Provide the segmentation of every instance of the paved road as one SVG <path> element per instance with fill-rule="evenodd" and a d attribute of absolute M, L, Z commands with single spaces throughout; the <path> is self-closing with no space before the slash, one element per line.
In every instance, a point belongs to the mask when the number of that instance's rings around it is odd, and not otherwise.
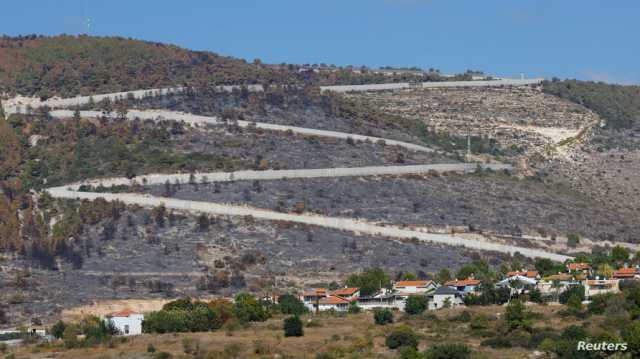
<path fill-rule="evenodd" d="M 519 253 L 530 258 L 548 258 L 555 261 L 563 262 L 571 257 L 541 250 L 508 245 L 464 238 L 458 236 L 428 233 L 404 229 L 394 226 L 383 226 L 355 219 L 323 216 L 308 214 L 299 214 L 283 213 L 243 206 L 157 197 L 148 195 L 128 193 L 104 193 L 78 192 L 63 186 L 48 189 L 49 194 L 56 198 L 81 199 L 93 200 L 99 198 L 103 198 L 109 201 L 119 201 L 129 205 L 138 205 L 146 207 L 154 207 L 162 205 L 169 209 L 198 213 L 207 213 L 217 215 L 242 216 L 250 216 L 263 220 L 292 222 L 325 227 L 389 238 L 416 239 L 420 241 L 448 245 L 461 246 L 472 249 L 510 253 Z"/>
<path fill-rule="evenodd" d="M 301 169 L 291 170 L 272 170 L 256 171 L 250 170 L 231 172 L 199 172 L 194 174 L 195 180 L 199 182 L 225 182 L 243 180 L 276 180 L 296 178 L 316 178 L 362 176 L 418 174 L 427 174 L 431 172 L 443 173 L 448 172 L 460 172 L 467 173 L 474 172 L 479 168 L 484 170 L 489 169 L 494 171 L 511 170 L 512 166 L 508 164 L 485 164 L 463 163 L 447 164 L 412 165 L 402 166 L 377 166 L 342 168 Z M 80 185 L 105 186 L 131 185 L 134 180 L 137 184 L 144 183 L 151 185 L 163 184 L 167 181 L 172 182 L 187 183 L 190 179 L 191 173 L 181 174 L 153 174 L 138 176 L 131 179 L 121 177 L 89 180 L 63 186 L 63 188 L 77 190 Z"/>
<path fill-rule="evenodd" d="M 309 136 L 327 137 L 341 139 L 346 139 L 350 138 L 356 141 L 369 141 L 376 143 L 383 141 L 386 145 L 399 146 L 413 151 L 426 152 L 433 152 L 434 150 L 427 147 L 406 142 L 356 134 L 325 130 L 305 128 L 301 127 L 237 120 L 238 126 L 245 128 L 255 126 L 255 128 L 276 131 L 290 132 Z M 219 125 L 226 122 L 215 117 L 202 116 L 173 111 L 157 110 L 129 110 L 127 114 L 128 119 L 132 120 L 136 118 L 143 120 L 157 120 L 168 119 L 182 121 L 191 124 L 208 124 Z M 73 116 L 73 111 L 69 110 L 54 110 L 49 113 L 54 117 L 64 118 Z M 91 118 L 95 118 L 105 116 L 101 111 L 81 111 L 81 116 Z"/>

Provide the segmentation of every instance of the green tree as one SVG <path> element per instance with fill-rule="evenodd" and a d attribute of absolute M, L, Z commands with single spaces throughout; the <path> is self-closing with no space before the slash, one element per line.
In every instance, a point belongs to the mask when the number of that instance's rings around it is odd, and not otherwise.
<path fill-rule="evenodd" d="M 640 357 L 640 321 L 633 321 L 622 333 L 622 337 L 624 341 L 628 344 L 628 351 L 631 353 L 632 357 Z"/>
<path fill-rule="evenodd" d="M 427 309 L 428 301 L 427 297 L 422 295 L 414 295 L 408 297 L 406 301 L 405 307 L 405 311 L 409 314 L 414 315 L 421 314 Z"/>
<path fill-rule="evenodd" d="M 391 323 L 393 323 L 393 314 L 389 309 L 383 308 L 375 308 L 374 311 L 374 320 L 376 324 L 381 325 L 385 325 Z"/>
<path fill-rule="evenodd" d="M 509 330 L 514 330 L 519 329 L 530 330 L 531 324 L 529 317 L 529 313 L 525 304 L 519 300 L 514 300 L 509 303 L 506 309 L 505 314 L 505 322 L 507 325 Z"/>
<path fill-rule="evenodd" d="M 241 293 L 235 296 L 234 307 L 233 311 L 236 317 L 242 322 L 263 321 L 267 320 L 270 316 L 270 315 L 262 305 L 257 301 L 255 297 L 247 293 Z"/>
<path fill-rule="evenodd" d="M 559 295 L 559 302 L 562 304 L 566 304 L 573 295 L 575 295 L 580 299 L 578 300 L 583 301 L 585 298 L 585 291 L 584 286 L 580 285 L 575 285 L 569 287 Z"/>
<path fill-rule="evenodd" d="M 284 314 L 295 315 L 300 315 L 306 312 L 307 310 L 303 303 L 300 299 L 295 296 L 291 294 L 284 294 L 278 297 L 278 303 L 280 311 Z"/>
<path fill-rule="evenodd" d="M 296 315 L 291 317 L 284 319 L 283 323 L 284 337 L 290 337 L 294 336 L 296 337 L 300 337 L 304 335 L 303 324 L 299 317 Z"/>
<path fill-rule="evenodd" d="M 443 284 L 448 281 L 452 279 L 450 271 L 446 268 L 442 268 L 438 273 L 436 277 L 436 281 L 441 284 Z"/>
<path fill-rule="evenodd" d="M 345 284 L 349 287 L 355 287 L 360 288 L 360 295 L 365 296 L 372 295 L 378 292 L 382 288 L 391 288 L 391 284 L 389 276 L 380 268 L 372 268 L 361 273 L 353 274 L 347 278 Z"/>
<path fill-rule="evenodd" d="M 570 312 L 576 315 L 582 312 L 582 301 L 578 295 L 576 294 L 572 294 L 568 300 L 567 302 L 567 306 Z"/>
<path fill-rule="evenodd" d="M 629 250 L 619 245 L 616 245 L 611 251 L 611 260 L 617 263 L 624 263 L 628 261 L 630 254 Z"/>
<path fill-rule="evenodd" d="M 60 339 L 63 337 L 66 327 L 65 323 L 61 320 L 59 320 L 52 326 L 51 331 L 51 333 L 55 338 Z"/>

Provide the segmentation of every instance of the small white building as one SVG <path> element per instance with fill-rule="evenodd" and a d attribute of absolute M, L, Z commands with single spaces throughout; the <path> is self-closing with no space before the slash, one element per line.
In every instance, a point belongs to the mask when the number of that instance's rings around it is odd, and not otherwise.
<path fill-rule="evenodd" d="M 398 294 L 406 297 L 410 295 L 419 294 L 426 294 L 433 291 L 437 288 L 436 284 L 430 280 L 416 280 L 414 281 L 398 281 L 393 284 L 393 288 Z"/>
<path fill-rule="evenodd" d="M 142 323 L 144 319 L 144 315 L 140 313 L 134 312 L 130 310 L 123 310 L 123 311 L 112 313 L 106 316 L 104 320 L 107 325 L 111 324 L 119 331 L 120 335 L 127 336 L 138 335 L 142 334 Z"/>
<path fill-rule="evenodd" d="M 321 311 L 334 310 L 338 312 L 343 312 L 347 311 L 351 303 L 349 300 L 333 295 L 328 296 L 323 298 L 318 299 L 318 310 Z"/>
<path fill-rule="evenodd" d="M 393 309 L 404 310 L 406 302 L 406 300 L 404 297 L 391 293 L 386 293 L 382 292 L 372 296 L 359 297 L 357 300 L 357 305 L 364 310 L 372 310 L 376 308 L 384 308 Z"/>
<path fill-rule="evenodd" d="M 433 310 L 443 308 L 448 306 L 453 307 L 465 304 L 462 299 L 463 294 L 457 290 L 447 286 L 442 286 L 437 289 L 433 294 L 433 298 L 428 304 L 428 309 Z"/>
<path fill-rule="evenodd" d="M 618 279 L 598 279 L 594 280 L 586 280 L 582 283 L 585 289 L 585 297 L 590 298 L 595 295 L 601 294 L 612 293 L 616 293 L 620 292 Z"/>

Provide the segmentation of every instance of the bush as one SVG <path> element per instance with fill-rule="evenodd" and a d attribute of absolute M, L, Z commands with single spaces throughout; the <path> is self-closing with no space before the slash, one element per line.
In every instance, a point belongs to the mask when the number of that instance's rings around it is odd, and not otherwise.
<path fill-rule="evenodd" d="M 151 343 L 150 342 L 147 346 L 147 352 L 151 353 L 155 353 L 156 351 L 156 350 L 155 346 Z"/>
<path fill-rule="evenodd" d="M 351 302 L 348 309 L 348 313 L 351 314 L 357 314 L 361 312 L 361 308 L 357 305 L 357 302 L 353 301 L 355 302 Z"/>
<path fill-rule="evenodd" d="M 374 320 L 376 324 L 381 325 L 385 325 L 391 323 L 393 323 L 393 316 L 392 312 L 388 309 L 376 308 L 374 310 Z"/>
<path fill-rule="evenodd" d="M 296 314 L 295 316 L 284 319 L 283 323 L 284 335 L 286 337 L 300 337 L 304 335 L 303 326 L 302 322 Z"/>
<path fill-rule="evenodd" d="M 452 343 L 450 344 L 435 344 L 430 347 L 425 353 L 425 359 L 467 359 L 471 357 L 471 351 L 467 345 L 463 344 Z"/>
<path fill-rule="evenodd" d="M 487 329 L 489 324 L 488 321 L 489 321 L 487 316 L 481 313 L 472 317 L 470 321 L 470 328 L 474 330 L 478 330 Z"/>
<path fill-rule="evenodd" d="M 426 296 L 420 295 L 413 296 L 409 296 L 406 302 L 405 310 L 408 314 L 413 315 L 421 314 L 423 312 L 427 309 L 428 301 Z"/>
<path fill-rule="evenodd" d="M 559 297 L 559 302 L 562 304 L 567 304 L 570 298 L 574 295 L 576 295 L 581 302 L 585 299 L 585 290 L 583 286 L 581 285 L 574 285 L 576 286 L 571 286 L 561 293 Z"/>
<path fill-rule="evenodd" d="M 490 338 L 483 341 L 481 343 L 482 346 L 488 346 L 494 348 L 510 348 L 512 347 L 511 342 L 507 339 L 503 337 L 493 337 L 495 338 Z"/>
<path fill-rule="evenodd" d="M 593 314 L 597 314 L 599 315 L 604 314 L 605 310 L 607 307 L 607 302 L 616 295 L 612 293 L 607 293 L 603 294 L 599 294 L 592 296 L 587 308 L 589 313 Z"/>
<path fill-rule="evenodd" d="M 172 358 L 172 355 L 170 353 L 166 352 L 159 352 L 154 355 L 154 359 L 168 359 Z"/>
<path fill-rule="evenodd" d="M 413 332 L 410 327 L 403 326 L 396 329 L 387 336 L 385 343 L 388 348 L 392 349 L 396 349 L 402 347 L 409 347 L 417 349 L 419 341 L 418 335 Z"/>

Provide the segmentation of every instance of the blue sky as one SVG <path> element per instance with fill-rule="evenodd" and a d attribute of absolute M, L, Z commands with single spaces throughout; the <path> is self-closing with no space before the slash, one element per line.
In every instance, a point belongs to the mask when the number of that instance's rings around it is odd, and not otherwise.
<path fill-rule="evenodd" d="M 85 10 L 91 19 L 91 35 L 115 35 L 176 44 L 190 49 L 207 50 L 252 60 L 257 57 L 268 63 L 323 63 L 345 65 L 436 67 L 447 73 L 476 69 L 503 76 L 537 76 L 586 79 L 622 83 L 640 83 L 640 0 L 599 1 L 593 0 L 341 0 L 308 1 L 302 0 L 108 0 L 21 0 L 4 1 L 0 9 L 0 33 L 9 35 L 30 34 L 76 34 L 84 32 L 83 21 Z"/>

